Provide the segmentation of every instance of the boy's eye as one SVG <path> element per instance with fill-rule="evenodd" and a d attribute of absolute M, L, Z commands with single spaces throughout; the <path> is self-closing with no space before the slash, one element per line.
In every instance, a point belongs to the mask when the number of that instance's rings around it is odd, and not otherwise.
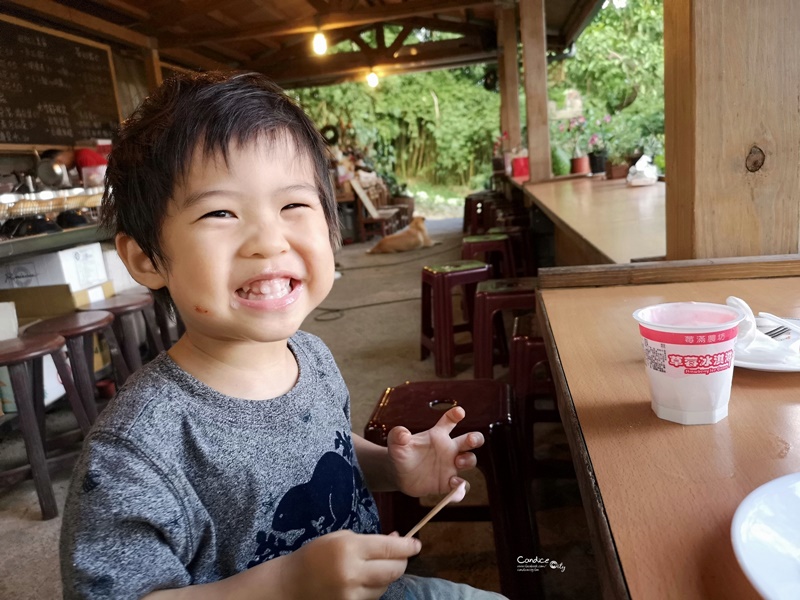
<path fill-rule="evenodd" d="M 202 216 L 201 219 L 210 218 L 221 218 L 232 217 L 234 216 L 232 212 L 225 210 L 215 210 L 217 211 L 212 211 Z"/>

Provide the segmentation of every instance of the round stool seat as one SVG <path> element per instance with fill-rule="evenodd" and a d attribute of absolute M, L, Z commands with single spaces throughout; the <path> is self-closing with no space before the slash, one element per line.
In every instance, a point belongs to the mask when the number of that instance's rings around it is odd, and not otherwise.
<path fill-rule="evenodd" d="M 153 299 L 151 295 L 147 294 L 121 294 L 102 300 L 91 303 L 83 307 L 78 308 L 79 311 L 107 311 L 118 316 L 140 311 L 153 304 Z"/>
<path fill-rule="evenodd" d="M 107 311 L 87 311 L 72 313 L 49 319 L 33 325 L 26 330 L 26 335 L 33 334 L 55 333 L 67 338 L 78 336 L 103 330 L 114 322 L 114 315 Z"/>
<path fill-rule="evenodd" d="M 47 334 L 33 335 L 15 338 L 10 340 L 0 341 L 0 365 L 6 366 L 20 363 L 47 355 L 57 351 L 64 346 L 66 342 L 64 338 L 60 335 L 52 333 Z"/>

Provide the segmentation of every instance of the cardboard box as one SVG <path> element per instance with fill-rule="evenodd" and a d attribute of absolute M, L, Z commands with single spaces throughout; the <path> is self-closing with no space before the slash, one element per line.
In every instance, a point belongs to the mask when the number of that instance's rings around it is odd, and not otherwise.
<path fill-rule="evenodd" d="M 0 266 L 0 289 L 30 288 L 66 284 L 72 293 L 101 284 L 108 279 L 105 268 L 100 243 L 93 243 L 55 252 L 43 254 L 5 263 Z"/>
<path fill-rule="evenodd" d="M 84 306 L 92 302 L 112 297 L 114 293 L 114 288 L 111 282 L 107 281 L 99 285 L 75 292 L 70 291 L 70 286 L 65 284 L 32 288 L 6 289 L 0 289 L 0 302 L 14 302 L 19 321 L 52 317 L 73 312 L 76 308 Z"/>

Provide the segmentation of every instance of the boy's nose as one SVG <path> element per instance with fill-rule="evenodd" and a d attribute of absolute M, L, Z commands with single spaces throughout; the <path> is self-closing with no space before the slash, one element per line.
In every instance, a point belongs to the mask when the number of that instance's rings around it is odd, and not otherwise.
<path fill-rule="evenodd" d="M 267 258 L 273 256 L 286 252 L 290 249 L 290 245 L 286 235 L 282 227 L 275 223 L 258 223 L 251 226 L 248 230 L 241 244 L 241 254 L 247 257 L 258 256 Z"/>

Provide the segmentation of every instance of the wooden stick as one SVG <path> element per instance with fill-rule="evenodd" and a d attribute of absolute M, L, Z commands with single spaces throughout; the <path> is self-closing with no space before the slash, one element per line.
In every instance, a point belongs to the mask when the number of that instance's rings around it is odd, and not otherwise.
<path fill-rule="evenodd" d="M 464 481 L 449 492 L 428 514 L 407 533 L 404 537 L 408 538 L 414 535 L 451 501 L 454 496 L 463 489 L 465 494 L 468 489 L 468 483 Z"/>

